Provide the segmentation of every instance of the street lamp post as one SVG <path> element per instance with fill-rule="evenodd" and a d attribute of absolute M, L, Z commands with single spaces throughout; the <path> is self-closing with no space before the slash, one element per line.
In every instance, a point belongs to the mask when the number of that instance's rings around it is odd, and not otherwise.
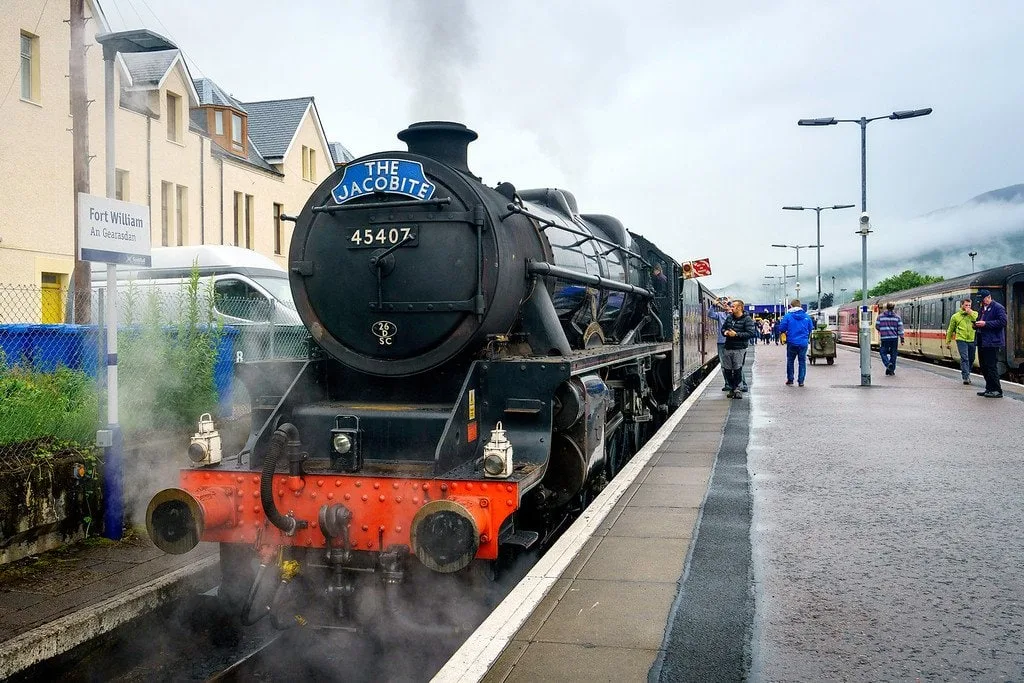
<path fill-rule="evenodd" d="M 822 246 L 820 244 L 810 245 L 797 245 L 775 244 L 770 245 L 777 248 L 794 248 L 796 252 L 796 263 L 794 264 L 796 267 L 796 283 L 795 281 L 796 297 L 800 297 L 799 265 L 804 265 L 800 262 L 799 255 L 799 250 L 805 248 L 818 247 Z"/>
<path fill-rule="evenodd" d="M 835 280 L 836 280 L 835 276 L 831 276 L 832 286 L 830 291 L 832 296 L 832 306 L 838 305 L 835 299 Z"/>
<path fill-rule="evenodd" d="M 844 294 L 847 290 L 847 288 L 841 288 L 840 290 L 841 294 Z"/>
<path fill-rule="evenodd" d="M 968 255 L 971 259 L 972 267 L 972 275 L 975 271 L 975 257 L 977 256 L 977 252 L 972 250 L 972 251 L 968 253 Z"/>
<path fill-rule="evenodd" d="M 797 120 L 799 126 L 829 126 L 842 122 L 857 123 L 861 130 L 861 207 L 862 211 L 861 228 L 858 232 L 862 237 L 862 294 L 859 333 L 861 386 L 871 386 L 870 363 L 870 332 L 867 302 L 867 236 L 871 232 L 867 219 L 866 188 L 866 132 L 867 124 L 873 121 L 882 119 L 901 120 L 925 116 L 932 113 L 932 107 L 923 109 L 895 111 L 888 115 L 868 118 L 852 119 L 836 119 L 835 117 L 804 119 Z"/>
<path fill-rule="evenodd" d="M 817 225 L 816 240 L 816 245 L 811 245 L 816 247 L 817 255 L 817 273 L 816 277 L 817 301 L 817 307 L 818 315 L 820 318 L 821 304 L 821 267 L 820 250 L 822 246 L 820 237 L 821 213 L 824 210 L 836 210 L 852 208 L 856 205 L 834 205 L 832 206 L 816 206 L 812 207 L 796 206 L 783 206 L 783 210 L 801 211 L 808 210 L 812 210 L 816 212 L 816 221 Z"/>
<path fill-rule="evenodd" d="M 765 264 L 769 267 L 781 267 L 783 271 L 780 282 L 782 289 L 783 303 L 785 304 L 788 293 L 786 285 L 790 277 L 796 277 L 787 275 L 787 268 L 797 264 Z"/>
<path fill-rule="evenodd" d="M 103 537 L 113 540 L 120 540 L 123 534 L 124 516 L 123 471 L 123 445 L 118 412 L 117 351 L 117 295 L 116 264 L 108 262 L 106 286 L 107 394 L 108 429 L 110 433 L 109 445 L 104 462 L 103 492 L 104 502 Z M 105 90 L 105 145 L 106 197 L 115 199 L 115 168 L 115 103 L 114 63 L 117 53 L 147 52 L 175 49 L 175 45 L 158 34 L 145 29 L 100 34 L 95 38 L 103 48 Z"/>

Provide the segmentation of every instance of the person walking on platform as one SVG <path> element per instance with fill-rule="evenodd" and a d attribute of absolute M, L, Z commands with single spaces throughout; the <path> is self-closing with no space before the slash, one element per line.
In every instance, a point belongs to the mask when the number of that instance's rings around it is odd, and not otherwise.
<path fill-rule="evenodd" d="M 972 310 L 972 303 L 970 298 L 964 298 L 961 303 L 961 309 L 952 315 L 949 322 L 945 340 L 947 349 L 951 349 L 951 344 L 955 337 L 960 358 L 962 379 L 964 385 L 971 385 L 970 376 L 975 356 L 975 340 L 976 334 L 974 323 L 978 317 L 978 313 Z"/>
<path fill-rule="evenodd" d="M 735 399 L 742 399 L 743 369 L 748 344 L 750 340 L 756 338 L 757 333 L 754 321 L 745 311 L 744 302 L 740 300 L 733 300 L 732 305 L 732 311 L 722 323 L 722 334 L 725 338 L 723 369 L 730 387 L 728 397 Z"/>
<path fill-rule="evenodd" d="M 767 318 L 761 319 L 761 332 L 762 342 L 766 345 L 770 343 L 772 332 L 772 324 Z"/>
<path fill-rule="evenodd" d="M 979 294 L 982 298 L 982 308 L 974 325 L 977 332 L 977 341 L 978 357 L 986 383 L 986 389 L 977 395 L 992 398 L 1002 398 L 1002 393 L 998 368 L 999 350 L 1005 346 L 1005 330 L 1007 322 L 1007 317 L 1005 309 L 1001 304 L 993 300 L 990 292 L 986 289 L 980 289 Z"/>
<path fill-rule="evenodd" d="M 803 309 L 798 299 L 792 299 L 790 307 L 777 326 L 778 335 L 786 334 L 787 362 L 787 386 L 792 386 L 794 381 L 794 361 L 798 361 L 797 380 L 800 387 L 804 386 L 806 375 L 806 356 L 811 334 L 813 327 L 813 321 Z"/>
<path fill-rule="evenodd" d="M 880 341 L 880 356 L 883 363 L 886 367 L 885 375 L 895 375 L 895 370 L 899 344 L 905 343 L 904 326 L 901 318 L 894 311 L 895 306 L 891 301 L 885 304 L 885 311 L 876 318 L 875 327 L 879 331 Z"/>

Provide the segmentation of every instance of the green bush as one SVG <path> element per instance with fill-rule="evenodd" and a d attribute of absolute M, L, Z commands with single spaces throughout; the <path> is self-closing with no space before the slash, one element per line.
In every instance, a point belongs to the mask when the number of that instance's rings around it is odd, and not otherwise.
<path fill-rule="evenodd" d="M 60 367 L 54 373 L 44 373 L 16 366 L 12 368 L 0 370 L 0 405 L 4 406 L 0 414 L 0 444 L 20 443 L 46 437 L 53 437 L 79 444 L 93 444 L 99 419 L 99 401 L 95 381 L 85 373 Z"/>
<path fill-rule="evenodd" d="M 196 421 L 203 412 L 216 412 L 218 398 L 214 378 L 214 368 L 223 329 L 214 316 L 212 292 L 200 285 L 198 269 L 194 267 L 182 294 L 159 293 L 153 288 L 143 294 L 131 286 L 125 295 L 126 324 L 118 336 L 120 422 L 125 432 L 194 429 Z"/>

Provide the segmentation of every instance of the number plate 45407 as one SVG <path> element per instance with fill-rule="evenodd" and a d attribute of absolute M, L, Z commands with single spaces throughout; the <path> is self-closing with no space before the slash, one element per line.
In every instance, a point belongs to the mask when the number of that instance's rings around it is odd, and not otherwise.
<path fill-rule="evenodd" d="M 402 247 L 414 247 L 418 245 L 418 226 L 393 226 L 389 227 L 359 228 L 351 228 L 347 229 L 348 248 L 372 248 L 391 247 L 401 244 Z"/>

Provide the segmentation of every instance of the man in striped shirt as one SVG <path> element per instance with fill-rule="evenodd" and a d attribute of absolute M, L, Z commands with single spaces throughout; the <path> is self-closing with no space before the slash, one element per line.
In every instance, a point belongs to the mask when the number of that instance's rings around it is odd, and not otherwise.
<path fill-rule="evenodd" d="M 877 317 L 875 325 L 880 337 L 880 356 L 883 363 L 886 367 L 886 375 L 894 375 L 899 344 L 905 343 L 903 321 L 894 311 L 894 305 L 891 301 L 885 305 L 885 311 Z"/>

